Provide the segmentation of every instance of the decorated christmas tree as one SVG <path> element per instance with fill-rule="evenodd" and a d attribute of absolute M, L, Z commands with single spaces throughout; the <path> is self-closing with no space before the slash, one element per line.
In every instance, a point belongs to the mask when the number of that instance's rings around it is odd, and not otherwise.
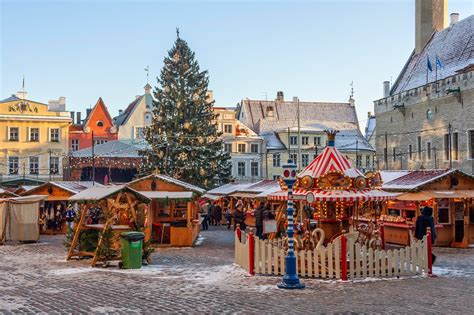
<path fill-rule="evenodd" d="M 212 109 L 214 101 L 208 98 L 208 85 L 209 79 L 207 71 L 201 71 L 194 53 L 185 41 L 179 37 L 179 31 L 177 31 L 177 38 L 172 49 L 168 53 L 164 60 L 164 65 L 154 92 L 155 96 L 152 125 L 147 129 L 145 137 L 151 147 L 145 153 L 147 160 L 145 172 L 149 173 L 154 171 L 206 188 L 211 188 L 229 181 L 231 173 L 230 154 L 222 150 L 222 144 L 215 120 L 215 115 Z"/>

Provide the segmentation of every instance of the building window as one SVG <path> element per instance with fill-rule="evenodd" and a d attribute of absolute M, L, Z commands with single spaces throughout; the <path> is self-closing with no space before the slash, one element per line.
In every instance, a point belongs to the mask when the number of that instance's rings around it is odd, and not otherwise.
<path fill-rule="evenodd" d="M 31 156 L 33 157 L 29 157 L 29 173 L 33 175 L 34 175 L 38 174 L 39 168 L 39 157 L 35 156 Z"/>
<path fill-rule="evenodd" d="M 470 159 L 474 159 L 474 130 L 470 130 L 468 131 L 469 139 L 469 153 Z"/>
<path fill-rule="evenodd" d="M 457 132 L 452 134 L 453 137 L 452 142 L 453 140 L 452 144 L 453 148 L 452 147 L 453 153 L 453 160 L 458 160 L 458 152 L 459 154 L 458 147 L 458 134 Z"/>
<path fill-rule="evenodd" d="M 79 149 L 79 139 L 72 139 L 71 142 L 71 150 L 74 151 L 78 151 Z"/>
<path fill-rule="evenodd" d="M 360 155 L 356 155 L 356 168 L 360 168 L 362 165 L 362 156 Z"/>
<path fill-rule="evenodd" d="M 50 174 L 58 174 L 59 172 L 59 157 L 50 157 L 49 164 Z"/>
<path fill-rule="evenodd" d="M 224 147 L 225 152 L 232 153 L 232 144 L 230 143 L 226 143 L 225 142 Z"/>
<path fill-rule="evenodd" d="M 10 156 L 8 160 L 9 164 L 8 163 L 9 169 L 9 174 L 19 174 L 19 157 L 15 156 L 16 157 Z"/>
<path fill-rule="evenodd" d="M 319 137 L 314 137 L 313 140 L 314 142 L 314 146 L 321 146 L 321 137 L 317 136 Z"/>
<path fill-rule="evenodd" d="M 245 162 L 238 162 L 238 176 L 244 177 L 245 175 Z"/>
<path fill-rule="evenodd" d="M 421 160 L 422 148 L 421 140 L 421 136 L 418 136 L 417 141 L 418 156 L 418 160 Z"/>
<path fill-rule="evenodd" d="M 370 168 L 370 155 L 366 155 L 366 168 Z"/>
<path fill-rule="evenodd" d="M 97 120 L 97 126 L 99 127 L 103 127 L 104 125 L 103 121 L 99 120 L 98 122 Z"/>
<path fill-rule="evenodd" d="M 258 153 L 259 151 L 259 145 L 257 144 L 252 144 L 250 145 L 251 153 Z"/>
<path fill-rule="evenodd" d="M 38 142 L 39 140 L 39 128 L 30 128 L 30 141 L 34 142 Z"/>
<path fill-rule="evenodd" d="M 450 155 L 449 152 L 449 148 L 450 150 L 449 145 L 450 145 L 449 142 L 449 134 L 445 134 L 444 137 L 444 152 L 445 160 L 449 160 Z"/>
<path fill-rule="evenodd" d="M 152 122 L 152 114 L 150 113 L 146 113 L 144 116 L 144 121 L 145 125 L 150 125 Z"/>
<path fill-rule="evenodd" d="M 241 153 L 245 153 L 246 151 L 246 145 L 244 144 L 238 144 L 238 152 Z"/>
<path fill-rule="evenodd" d="M 232 125 L 228 124 L 225 124 L 224 127 L 224 133 L 231 134 L 232 134 Z"/>
<path fill-rule="evenodd" d="M 19 141 L 19 128 L 17 127 L 10 127 L 9 130 L 9 141 Z"/>
<path fill-rule="evenodd" d="M 254 177 L 258 177 L 259 175 L 259 163 L 257 162 L 251 162 L 251 176 Z"/>
<path fill-rule="evenodd" d="M 427 159 L 430 160 L 431 160 L 431 142 L 427 142 L 427 148 L 426 146 L 427 154 Z"/>
<path fill-rule="evenodd" d="M 143 127 L 136 127 L 135 130 L 135 139 L 144 139 L 145 137 L 145 128 Z"/>
<path fill-rule="evenodd" d="M 302 154 L 301 157 L 301 161 L 302 167 L 304 167 L 308 166 L 309 162 L 309 154 Z"/>
<path fill-rule="evenodd" d="M 305 136 L 303 136 L 302 139 L 302 145 L 308 145 L 309 143 L 309 137 Z"/>
<path fill-rule="evenodd" d="M 392 148 L 393 158 L 393 162 L 397 161 L 396 160 L 396 147 L 394 147 Z"/>
<path fill-rule="evenodd" d="M 293 163 L 297 164 L 298 162 L 298 154 L 296 153 L 291 153 L 289 157 L 293 162 Z"/>
<path fill-rule="evenodd" d="M 94 140 L 94 145 L 100 145 L 108 142 L 106 141 L 108 140 L 100 139 L 96 139 L 98 140 Z"/>
<path fill-rule="evenodd" d="M 297 145 L 298 143 L 298 137 L 296 136 L 290 136 L 290 145 Z"/>
<path fill-rule="evenodd" d="M 50 130 L 50 142 L 59 142 L 59 138 L 60 130 L 57 128 L 53 128 L 51 129 Z"/>
<path fill-rule="evenodd" d="M 410 143 L 409 148 L 409 159 L 412 160 L 413 158 L 413 153 L 412 146 Z"/>
<path fill-rule="evenodd" d="M 275 155 L 274 153 L 272 157 L 273 163 L 273 167 L 280 167 L 281 165 L 281 157 L 279 153 L 275 153 Z"/>

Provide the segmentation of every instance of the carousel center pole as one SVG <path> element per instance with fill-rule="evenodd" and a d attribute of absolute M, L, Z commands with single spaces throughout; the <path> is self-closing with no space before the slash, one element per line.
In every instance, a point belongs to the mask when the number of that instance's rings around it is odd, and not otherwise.
<path fill-rule="evenodd" d="M 282 280 L 282 282 L 277 285 L 279 288 L 286 289 L 304 289 L 304 284 L 300 283 L 296 268 L 297 261 L 294 252 L 293 225 L 293 199 L 292 195 L 293 186 L 296 181 L 296 170 L 297 166 L 289 159 L 287 164 L 282 166 L 283 168 L 283 179 L 288 188 L 287 212 L 288 216 L 288 224 L 287 228 L 288 242 L 288 249 L 287 254 L 285 258 L 285 274 Z"/>

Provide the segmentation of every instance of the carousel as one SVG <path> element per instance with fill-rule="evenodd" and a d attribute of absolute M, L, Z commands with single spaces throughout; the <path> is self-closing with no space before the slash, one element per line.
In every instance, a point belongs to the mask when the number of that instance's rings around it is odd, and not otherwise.
<path fill-rule="evenodd" d="M 371 247 L 380 247 L 382 243 L 381 227 L 377 224 L 377 220 L 381 213 L 382 204 L 388 200 L 393 199 L 395 195 L 381 190 L 382 182 L 380 174 L 376 172 L 368 172 L 364 174 L 355 168 L 351 164 L 335 147 L 335 138 L 338 131 L 326 131 L 328 138 L 327 147 L 301 172 L 297 176 L 297 180 L 293 189 L 293 197 L 296 207 L 295 221 L 297 221 L 295 245 L 308 247 L 304 244 L 316 244 L 322 240 L 326 243 L 344 233 L 351 232 L 357 233 L 358 242 Z M 280 184 L 281 190 L 267 196 L 269 200 L 284 202 L 288 198 L 287 187 L 281 179 Z M 373 218 L 372 220 L 358 220 L 361 215 Z M 276 219 L 285 222 L 286 218 L 282 215 Z"/>

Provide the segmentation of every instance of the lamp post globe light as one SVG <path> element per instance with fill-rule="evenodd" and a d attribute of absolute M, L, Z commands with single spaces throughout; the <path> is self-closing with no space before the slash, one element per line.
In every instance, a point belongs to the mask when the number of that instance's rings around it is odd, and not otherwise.
<path fill-rule="evenodd" d="M 300 289 L 304 288 L 304 284 L 301 283 L 297 274 L 296 267 L 297 260 L 294 251 L 294 241 L 293 236 L 294 232 L 293 215 L 294 210 L 293 207 L 293 201 L 292 194 L 293 186 L 296 181 L 296 177 L 297 165 L 290 159 L 287 164 L 283 165 L 283 174 L 282 178 L 288 188 L 287 212 L 288 218 L 287 232 L 288 240 L 288 250 L 285 259 L 285 274 L 281 282 L 277 286 L 283 289 Z"/>

